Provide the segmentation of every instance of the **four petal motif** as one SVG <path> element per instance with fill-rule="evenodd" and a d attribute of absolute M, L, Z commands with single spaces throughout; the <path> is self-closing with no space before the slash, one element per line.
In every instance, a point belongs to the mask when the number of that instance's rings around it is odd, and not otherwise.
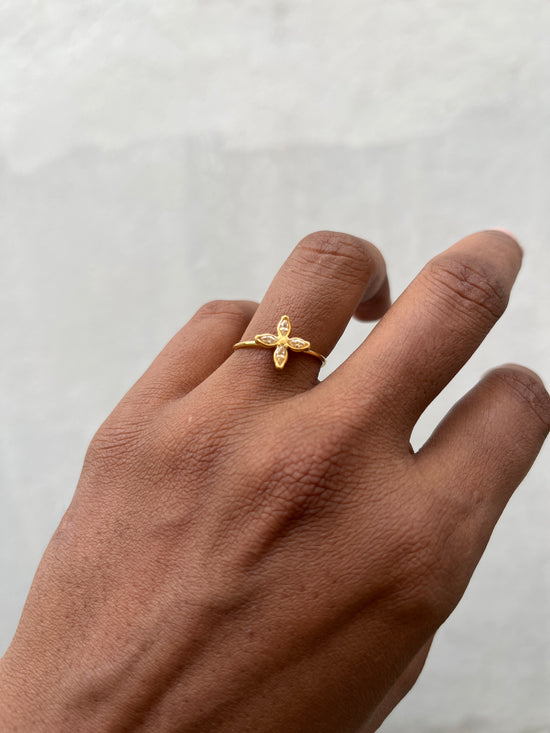
<path fill-rule="evenodd" d="M 277 328 L 277 336 L 269 333 L 260 334 L 255 336 L 255 342 L 259 345 L 265 348 L 274 348 L 274 352 L 273 356 L 276 369 L 283 369 L 288 359 L 288 349 L 299 352 L 308 350 L 310 347 L 310 342 L 298 337 L 290 337 L 291 329 L 291 323 L 288 315 L 283 315 L 279 321 Z"/>

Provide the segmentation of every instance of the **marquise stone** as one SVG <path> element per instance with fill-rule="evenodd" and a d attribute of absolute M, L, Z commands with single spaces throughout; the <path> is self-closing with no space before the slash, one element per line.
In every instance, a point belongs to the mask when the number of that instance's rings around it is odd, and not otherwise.
<path fill-rule="evenodd" d="M 297 337 L 293 337 L 288 340 L 288 345 L 294 350 L 305 350 L 309 348 L 310 344 L 309 342 L 303 339 Z"/>
<path fill-rule="evenodd" d="M 288 352 L 285 346 L 280 345 L 276 348 L 274 352 L 274 360 L 276 365 L 281 368 L 285 365 L 288 356 Z"/>
<path fill-rule="evenodd" d="M 280 320 L 278 327 L 278 331 L 280 335 L 285 336 L 290 332 L 290 322 L 288 318 L 285 317 Z"/>
<path fill-rule="evenodd" d="M 258 342 L 264 345 L 271 346 L 275 345 L 278 341 L 277 337 L 271 334 L 260 334 L 255 337 L 256 342 Z"/>

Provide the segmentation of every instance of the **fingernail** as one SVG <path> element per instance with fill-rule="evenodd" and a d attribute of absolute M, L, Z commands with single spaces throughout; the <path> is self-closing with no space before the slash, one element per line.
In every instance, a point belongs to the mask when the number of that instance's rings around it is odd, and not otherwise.
<path fill-rule="evenodd" d="M 502 227 L 490 227 L 490 231 L 495 231 L 502 232 L 515 241 L 522 251 L 523 253 L 523 248 L 520 243 L 518 238 L 514 233 L 507 229 Z"/>
<path fill-rule="evenodd" d="M 502 227 L 491 227 L 490 229 L 494 231 L 500 231 L 505 233 L 511 237 L 517 240 L 517 237 L 509 230 Z"/>
<path fill-rule="evenodd" d="M 502 227 L 492 227 L 486 231 L 491 231 L 500 233 L 505 234 L 507 238 L 512 240 L 516 246 L 519 252 L 520 256 L 520 260 L 523 260 L 524 256 L 524 250 L 522 246 L 519 241 L 517 236 L 509 230 Z"/>
<path fill-rule="evenodd" d="M 386 277 L 385 269 L 382 271 L 378 271 L 377 275 L 370 280 L 364 292 L 360 302 L 362 304 L 372 299 L 377 296 L 383 285 L 385 281 Z"/>

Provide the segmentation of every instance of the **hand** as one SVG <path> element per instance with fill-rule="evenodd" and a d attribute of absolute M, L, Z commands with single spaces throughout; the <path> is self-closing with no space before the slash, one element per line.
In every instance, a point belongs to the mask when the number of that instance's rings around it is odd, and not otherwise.
<path fill-rule="evenodd" d="M 15 638 L 0 664 L 0 729 L 6 732 L 143 731 L 334 732 L 373 731 L 418 675 L 433 634 L 459 601 L 504 506 L 535 458 L 550 428 L 550 398 L 538 377 L 524 367 L 504 366 L 490 373 L 454 407 L 418 454 L 410 449 L 409 436 L 420 414 L 465 363 L 503 312 L 522 257 L 516 241 L 499 230 L 471 235 L 431 261 L 390 309 L 383 257 L 372 245 L 349 235 L 321 231 L 303 239 L 280 270 L 259 307 L 250 302 L 214 302 L 202 307 L 165 349 L 100 428 L 90 445 L 77 491 L 39 566 Z M 283 371 L 274 369 L 271 350 L 231 350 L 234 343 L 274 329 L 281 315 L 290 315 L 294 334 L 310 341 L 312 349 L 328 355 L 353 313 L 364 320 L 387 314 L 359 348 L 323 382 L 318 382 L 318 358 L 292 352 Z"/>

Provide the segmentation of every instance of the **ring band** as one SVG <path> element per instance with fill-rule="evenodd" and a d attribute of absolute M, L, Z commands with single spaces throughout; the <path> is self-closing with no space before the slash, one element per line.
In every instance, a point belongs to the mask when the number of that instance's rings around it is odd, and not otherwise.
<path fill-rule="evenodd" d="M 289 350 L 311 355 L 317 358 L 322 362 L 321 367 L 326 363 L 326 357 L 310 348 L 310 342 L 298 337 L 291 337 L 291 324 L 290 319 L 287 315 L 283 315 L 280 319 L 277 326 L 277 335 L 266 333 L 256 335 L 253 341 L 242 341 L 234 344 L 233 350 L 244 348 L 274 348 L 273 358 L 275 366 L 278 370 L 282 370 L 287 362 Z"/>

